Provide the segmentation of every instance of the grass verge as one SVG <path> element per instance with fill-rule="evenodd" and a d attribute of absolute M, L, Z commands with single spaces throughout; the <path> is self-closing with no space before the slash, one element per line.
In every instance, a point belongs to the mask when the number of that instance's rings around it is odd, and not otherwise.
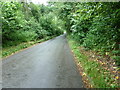
<path fill-rule="evenodd" d="M 26 42 L 19 44 L 16 46 L 11 46 L 3 48 L 2 49 L 2 58 L 6 57 L 15 53 L 21 50 L 29 47 L 37 43 L 41 43 L 41 42 L 54 38 L 52 37 L 46 37 L 46 38 L 39 40 L 34 41 Z"/>
<path fill-rule="evenodd" d="M 110 71 L 106 69 L 98 62 L 96 61 L 98 60 L 90 59 L 89 56 L 87 56 L 80 52 L 80 46 L 76 41 L 69 39 L 69 44 L 71 48 L 73 53 L 74 53 L 74 55 L 78 62 L 83 71 L 82 72 L 82 77 L 86 76 L 88 80 L 91 85 L 88 86 L 92 86 L 87 88 L 116 88 L 120 87 L 118 85 L 118 79 L 120 78 L 115 78 L 116 76 L 110 73 Z"/>

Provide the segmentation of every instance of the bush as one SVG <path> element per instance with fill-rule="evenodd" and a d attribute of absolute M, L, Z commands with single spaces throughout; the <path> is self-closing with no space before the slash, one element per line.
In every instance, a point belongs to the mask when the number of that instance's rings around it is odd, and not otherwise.
<path fill-rule="evenodd" d="M 2 7 L 2 11 L 1 9 L 2 15 L 2 26 L 3 46 L 9 46 L 19 44 L 21 42 L 25 42 L 33 40 L 42 39 L 47 37 L 48 36 L 55 36 L 60 35 L 63 31 L 63 21 L 59 19 L 58 18 L 54 13 L 52 9 L 52 8 L 47 7 L 43 5 L 36 5 L 32 3 L 28 4 L 29 3 L 11 2 L 0 2 L 0 3 Z"/>

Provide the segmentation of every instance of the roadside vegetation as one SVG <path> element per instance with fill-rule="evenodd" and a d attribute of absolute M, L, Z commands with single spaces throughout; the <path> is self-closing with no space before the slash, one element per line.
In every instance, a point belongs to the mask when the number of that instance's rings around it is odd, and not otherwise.
<path fill-rule="evenodd" d="M 117 88 L 119 87 L 119 83 L 118 79 L 119 75 L 118 73 L 119 73 L 117 66 L 113 63 L 116 63 L 114 62 L 107 64 L 109 63 L 105 63 L 106 58 L 104 58 L 100 56 L 93 54 L 90 50 L 89 52 L 85 50 L 86 49 L 80 46 L 79 47 L 79 43 L 71 39 L 69 39 L 69 43 L 73 53 L 76 60 L 77 65 L 80 70 L 80 73 L 83 78 L 82 78 L 85 85 L 85 87 L 90 88 Z M 110 67 L 107 65 L 111 65 Z M 87 55 L 85 54 L 88 53 Z"/>
<path fill-rule="evenodd" d="M 59 36 L 59 35 L 63 33 L 64 25 L 63 21 L 59 19 L 58 18 L 53 11 L 55 10 L 51 7 L 49 7 L 42 5 L 36 5 L 32 3 L 18 2 L 0 2 L 1 7 L 2 7 L 1 11 L 2 15 L 1 17 L 2 21 L 2 45 L 3 51 L 2 56 L 4 57 L 16 52 L 17 51 L 21 49 L 25 48 L 34 44 L 42 39 L 42 41 L 49 40 L 47 39 L 49 36 L 49 39 L 53 37 Z M 30 43 L 31 42 L 33 43 Z"/>
<path fill-rule="evenodd" d="M 109 56 L 116 60 L 117 65 L 120 65 L 120 27 L 119 22 L 120 24 L 120 2 L 99 2 L 91 3 L 93 2 L 87 3 L 76 3 L 68 2 L 63 4 L 61 3 L 56 3 L 55 6 L 56 7 L 59 9 L 59 15 L 65 22 L 67 32 L 71 37 L 72 38 L 77 41 L 77 42 L 88 50 L 92 50 L 97 52 L 102 55 Z"/>
<path fill-rule="evenodd" d="M 72 2 L 49 2 L 48 5 L 37 5 L 32 3 L 18 2 L 0 2 L 0 4 L 2 7 L 1 11 L 2 15 L 1 19 L 2 21 L 2 40 L 3 54 L 2 52 L 3 57 L 7 56 L 17 51 L 30 46 L 36 43 L 47 40 L 56 36 L 62 35 L 64 31 L 66 31 L 68 36 L 69 43 L 74 54 L 77 59 L 77 64 L 81 63 L 80 64 L 83 72 L 82 74 L 83 78 L 85 75 L 91 85 L 90 86 L 90 87 L 97 88 L 116 88 L 120 87 L 119 82 L 118 82 L 120 79 L 119 75 L 120 65 L 120 2 L 76 2 L 78 3 Z"/>
<path fill-rule="evenodd" d="M 21 43 L 15 46 L 12 46 L 6 47 L 2 49 L 2 56 L 3 58 L 10 55 L 15 54 L 17 52 L 29 47 L 37 44 L 45 41 L 51 39 L 55 37 L 47 37 L 39 40 L 26 42 Z"/>

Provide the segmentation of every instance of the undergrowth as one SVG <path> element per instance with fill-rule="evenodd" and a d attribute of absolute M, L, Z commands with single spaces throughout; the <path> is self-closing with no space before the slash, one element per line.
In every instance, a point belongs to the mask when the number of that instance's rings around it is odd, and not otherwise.
<path fill-rule="evenodd" d="M 112 75 L 109 71 L 105 69 L 95 60 L 90 60 L 88 56 L 86 56 L 80 52 L 80 48 L 79 50 L 80 45 L 76 42 L 73 40 L 69 40 L 69 43 L 72 50 L 75 55 L 80 63 L 84 71 L 84 76 L 85 74 L 88 78 L 90 82 L 94 89 L 95 88 L 116 88 L 118 87 L 118 83 L 116 83 L 116 81 L 114 77 L 114 75 Z"/>
<path fill-rule="evenodd" d="M 46 38 L 34 41 L 25 42 L 17 45 L 15 46 L 11 46 L 3 47 L 2 50 L 2 58 L 10 55 L 15 53 L 20 50 L 27 48 L 37 43 L 41 43 L 42 42 L 50 39 L 54 37 L 46 37 Z"/>

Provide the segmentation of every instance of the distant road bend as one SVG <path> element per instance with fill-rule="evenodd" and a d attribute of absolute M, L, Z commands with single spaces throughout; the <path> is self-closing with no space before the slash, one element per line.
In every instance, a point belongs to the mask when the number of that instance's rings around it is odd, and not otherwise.
<path fill-rule="evenodd" d="M 82 82 L 81 77 L 78 71 L 72 56 L 71 52 L 64 34 L 52 39 L 47 41 L 43 43 L 38 44 L 30 48 L 26 49 L 7 58 L 3 60 L 2 69 L 3 70 L 2 74 L 3 80 L 3 85 L 2 83 L 3 88 L 82 88 L 83 86 Z"/>

